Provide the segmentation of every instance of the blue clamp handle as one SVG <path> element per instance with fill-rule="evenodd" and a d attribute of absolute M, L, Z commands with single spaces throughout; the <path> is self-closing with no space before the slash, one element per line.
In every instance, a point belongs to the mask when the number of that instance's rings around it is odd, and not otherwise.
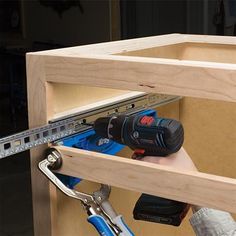
<path fill-rule="evenodd" d="M 99 232 L 100 236 L 115 236 L 115 234 L 107 223 L 104 218 L 99 215 L 92 215 L 87 218 L 88 222 L 92 224 L 96 229 Z M 122 216 L 120 215 L 116 217 L 113 220 L 121 230 L 120 236 L 135 236 L 134 234 L 124 222 Z"/>
<path fill-rule="evenodd" d="M 121 231 L 120 236 L 135 236 L 134 234 L 128 226 L 124 221 L 122 216 L 120 215 L 119 215 L 114 218 L 113 219 L 114 223 L 120 228 L 122 232 Z"/>
<path fill-rule="evenodd" d="M 112 231 L 110 227 L 105 220 L 101 216 L 97 215 L 93 215 L 89 216 L 87 220 L 88 220 L 88 222 L 92 224 L 96 229 L 99 232 L 100 236 L 115 236 L 114 232 Z"/>

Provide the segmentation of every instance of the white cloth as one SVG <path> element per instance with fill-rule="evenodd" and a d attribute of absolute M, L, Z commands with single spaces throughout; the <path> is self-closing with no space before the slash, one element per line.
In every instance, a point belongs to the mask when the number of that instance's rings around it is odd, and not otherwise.
<path fill-rule="evenodd" d="M 236 223 L 232 217 L 229 213 L 213 209 L 205 208 L 201 208 L 201 209 L 194 213 L 192 217 L 190 218 L 190 222 L 194 231 L 197 236 L 236 236 Z"/>

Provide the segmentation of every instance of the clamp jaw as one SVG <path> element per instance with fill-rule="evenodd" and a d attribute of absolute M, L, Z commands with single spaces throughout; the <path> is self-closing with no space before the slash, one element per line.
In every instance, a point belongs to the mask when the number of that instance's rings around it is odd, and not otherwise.
<path fill-rule="evenodd" d="M 54 148 L 47 149 L 46 159 L 45 159 L 39 163 L 39 168 L 55 186 L 68 196 L 78 200 L 81 202 L 88 215 L 88 222 L 92 224 L 96 228 L 100 235 L 105 236 L 134 236 L 134 235 L 124 222 L 121 215 L 117 215 L 117 214 L 110 204 L 108 200 L 111 190 L 110 186 L 101 184 L 100 189 L 91 194 L 89 194 L 77 191 L 75 189 L 71 189 L 64 185 L 51 170 L 55 170 L 59 169 L 62 165 L 62 157 L 60 153 Z"/>

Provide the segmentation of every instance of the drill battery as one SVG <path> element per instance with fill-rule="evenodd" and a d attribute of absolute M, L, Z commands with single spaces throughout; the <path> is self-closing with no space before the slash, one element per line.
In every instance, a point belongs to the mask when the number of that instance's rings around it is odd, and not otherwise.
<path fill-rule="evenodd" d="M 186 203 L 176 201 L 145 194 L 142 194 L 142 196 L 136 203 L 133 211 L 133 215 L 134 219 L 139 220 L 152 222 L 171 225 L 175 226 L 179 226 L 186 215 L 189 209 L 190 205 Z"/>

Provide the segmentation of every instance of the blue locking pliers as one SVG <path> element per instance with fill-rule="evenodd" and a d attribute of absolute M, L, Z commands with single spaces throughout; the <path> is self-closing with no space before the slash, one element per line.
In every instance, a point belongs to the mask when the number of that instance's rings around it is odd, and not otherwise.
<path fill-rule="evenodd" d="M 88 222 L 92 224 L 96 229 L 101 236 L 134 236 L 133 232 L 129 228 L 124 222 L 122 216 L 117 214 L 110 204 L 108 200 L 111 190 L 110 186 L 101 184 L 101 188 L 97 191 L 90 194 L 80 192 L 74 189 L 71 189 L 64 185 L 51 170 L 55 170 L 60 168 L 62 164 L 62 158 L 60 153 L 54 148 L 50 148 L 48 151 L 45 159 L 39 163 L 39 168 L 48 178 L 51 182 L 65 194 L 68 196 L 78 200 L 81 202 L 87 212 L 88 216 Z"/>

